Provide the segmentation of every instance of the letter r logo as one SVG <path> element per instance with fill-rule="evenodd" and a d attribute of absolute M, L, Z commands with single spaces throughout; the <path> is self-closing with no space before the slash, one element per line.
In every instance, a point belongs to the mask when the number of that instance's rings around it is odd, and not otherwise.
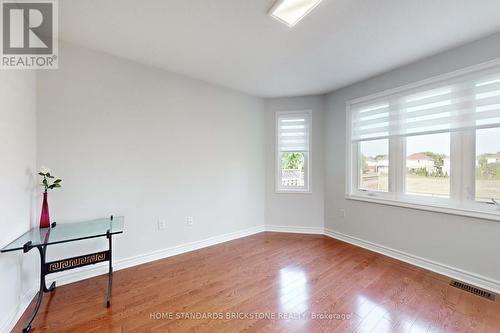
<path fill-rule="evenodd" d="M 3 54 L 51 54 L 53 50 L 53 3 L 49 2 L 8 2 L 2 2 L 2 38 Z"/>

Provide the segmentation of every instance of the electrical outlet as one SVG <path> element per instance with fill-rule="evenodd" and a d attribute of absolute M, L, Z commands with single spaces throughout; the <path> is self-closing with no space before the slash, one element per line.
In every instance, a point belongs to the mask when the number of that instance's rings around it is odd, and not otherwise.
<path fill-rule="evenodd" d="M 341 218 L 345 218 L 346 216 L 346 210 L 344 209 L 340 209 L 339 212 L 339 214 Z"/>
<path fill-rule="evenodd" d="M 193 225 L 194 223 L 194 218 L 192 216 L 188 216 L 187 218 L 186 216 L 186 223 L 189 225 Z"/>
<path fill-rule="evenodd" d="M 158 230 L 165 230 L 167 226 L 167 223 L 165 219 L 160 219 L 158 222 Z"/>

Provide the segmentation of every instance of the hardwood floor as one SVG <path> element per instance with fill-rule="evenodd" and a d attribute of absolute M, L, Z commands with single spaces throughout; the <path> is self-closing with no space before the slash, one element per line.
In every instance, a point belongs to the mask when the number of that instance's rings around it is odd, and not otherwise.
<path fill-rule="evenodd" d="M 51 295 L 46 294 L 39 313 L 33 325 L 33 332 L 315 332 L 500 332 L 500 304 L 484 299 L 449 286 L 448 278 L 324 236 L 271 233 L 262 233 L 204 249 L 115 272 L 111 309 L 105 307 L 106 277 L 102 276 L 59 287 Z M 32 305 L 18 323 L 14 331 L 19 333 Z M 225 316 L 239 316 L 238 320 L 230 320 Z M 199 316 L 199 318 L 177 319 L 187 316 Z M 215 319 L 206 318 L 211 314 Z"/>

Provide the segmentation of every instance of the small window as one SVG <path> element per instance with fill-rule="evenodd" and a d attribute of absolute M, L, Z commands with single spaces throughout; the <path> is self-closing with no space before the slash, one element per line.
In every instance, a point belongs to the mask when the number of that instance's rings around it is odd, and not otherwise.
<path fill-rule="evenodd" d="M 491 202 L 491 199 L 500 200 L 500 128 L 489 128 L 489 129 L 476 130 L 476 200 Z"/>
<path fill-rule="evenodd" d="M 310 143 L 311 111 L 304 112 L 278 112 L 276 117 L 277 127 L 277 168 L 276 177 L 277 181 L 276 188 L 278 192 L 308 192 L 310 189 L 309 183 L 310 175 Z"/>

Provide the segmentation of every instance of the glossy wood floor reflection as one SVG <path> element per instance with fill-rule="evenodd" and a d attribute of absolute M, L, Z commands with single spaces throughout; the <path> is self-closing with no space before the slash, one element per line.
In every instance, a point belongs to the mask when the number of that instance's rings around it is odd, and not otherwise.
<path fill-rule="evenodd" d="M 106 277 L 102 276 L 69 285 L 58 287 L 54 293 L 45 298 L 37 318 L 33 325 L 35 332 L 307 332 L 500 332 L 500 308 L 499 304 L 450 287 L 445 277 L 324 236 L 269 233 L 262 233 L 170 258 L 115 272 L 111 309 L 105 308 Z M 187 314 L 202 318 L 187 320 L 174 320 Z M 225 315 L 247 316 L 237 320 L 226 320 Z M 19 332 L 26 317 L 26 312 L 14 331 Z M 209 314 L 216 317 L 223 315 L 223 319 L 208 319 Z M 152 319 L 156 314 L 164 319 Z M 263 315 L 276 318 L 258 318 Z M 316 318 L 323 313 L 324 319 Z"/>

